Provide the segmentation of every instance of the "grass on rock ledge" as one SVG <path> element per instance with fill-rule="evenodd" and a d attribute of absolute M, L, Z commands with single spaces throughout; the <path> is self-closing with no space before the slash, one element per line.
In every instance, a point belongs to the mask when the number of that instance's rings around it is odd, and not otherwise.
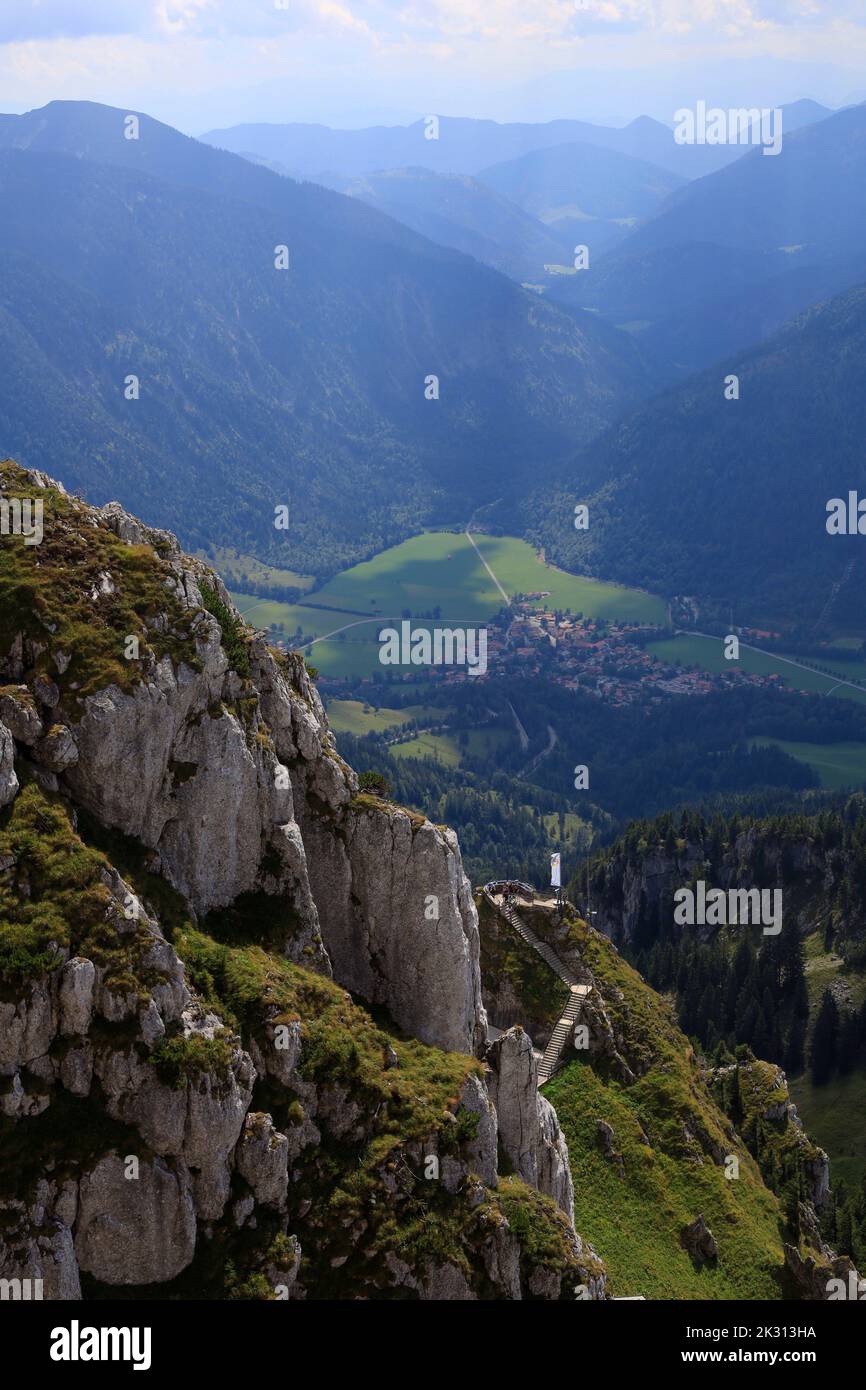
<path fill-rule="evenodd" d="M 109 862 L 98 850 L 86 846 L 74 828 L 68 804 L 58 796 L 44 792 L 33 782 L 26 784 L 0 818 L 0 861 L 9 865 L 0 876 L 0 980 L 8 987 L 21 986 L 48 974 L 62 963 L 63 953 L 83 955 L 106 968 L 106 985 L 146 995 L 154 980 L 141 970 L 140 957 L 152 941 L 144 926 L 134 926 L 120 936 L 112 917 L 112 908 L 119 910 L 102 879 Z"/>
<path fill-rule="evenodd" d="M 138 636 L 142 655 L 149 649 L 158 660 L 167 655 L 177 664 L 182 660 L 194 668 L 197 662 L 191 626 L 196 614 L 184 610 L 165 584 L 171 573 L 165 560 L 149 545 L 130 545 L 119 539 L 93 508 L 52 488 L 34 489 L 21 468 L 8 460 L 0 464 L 0 489 L 5 498 L 41 500 L 44 506 L 43 537 L 41 544 L 26 546 L 22 537 L 7 536 L 0 547 L 0 652 L 7 653 L 18 633 L 46 647 L 34 669 L 55 681 L 62 693 L 79 700 L 111 684 L 128 691 L 140 678 L 140 662 L 124 658 L 127 637 Z M 70 658 L 69 666 L 61 674 L 51 655 L 59 651 Z M 162 615 L 168 620 L 158 628 L 153 621 Z"/>

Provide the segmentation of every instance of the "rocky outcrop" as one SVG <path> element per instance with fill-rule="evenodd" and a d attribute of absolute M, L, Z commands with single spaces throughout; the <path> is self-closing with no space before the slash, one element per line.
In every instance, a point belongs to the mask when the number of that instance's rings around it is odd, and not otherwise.
<path fill-rule="evenodd" d="M 159 554 L 167 597 L 189 626 L 180 657 L 158 654 L 170 622 L 164 614 L 149 618 L 151 645 L 129 660 L 131 681 L 106 685 L 84 698 L 64 681 L 70 655 L 58 648 L 49 654 L 49 675 L 44 671 L 45 647 L 23 634 L 0 662 L 0 670 L 19 685 L 6 687 L 2 697 L 25 748 L 49 786 L 59 788 L 106 826 L 116 828 L 151 850 L 151 863 L 200 913 L 228 906 L 244 895 L 263 893 L 288 906 L 292 925 L 282 946 L 290 957 L 336 975 L 347 987 L 386 1008 L 400 1025 L 430 1045 L 480 1052 L 487 1026 L 481 997 L 477 917 L 454 833 L 370 798 L 357 798 L 357 778 L 338 756 L 317 694 L 300 658 L 278 659 L 260 636 L 244 642 L 243 675 L 229 662 L 223 626 L 241 625 L 223 585 L 205 566 L 183 555 L 172 535 L 148 529 L 113 502 L 96 514 L 76 503 L 84 523 L 106 526 L 126 545 L 152 544 Z M 221 621 L 206 610 L 202 585 Z"/>
<path fill-rule="evenodd" d="M 607 1161 L 613 1166 L 620 1177 L 624 1177 L 625 1173 L 624 1160 L 621 1152 L 617 1150 L 613 1128 L 609 1123 L 603 1120 L 597 1120 L 596 1136 L 599 1149 Z"/>
<path fill-rule="evenodd" d="M 315 951 L 323 965 L 316 912 L 309 890 L 303 844 L 294 819 L 291 786 L 270 747 L 255 693 L 228 667 L 216 620 L 202 612 L 195 624 L 198 672 L 163 659 L 130 693 L 110 687 L 87 699 L 79 721 L 70 727 L 78 757 L 62 769 L 62 785 L 104 824 L 121 830 L 157 853 L 153 863 L 199 912 L 229 904 L 242 894 L 265 890 L 290 900 L 299 924 L 286 948 L 299 959 Z"/>
<path fill-rule="evenodd" d="M 188 621 L 190 636 L 180 660 L 157 654 L 170 622 L 164 614 L 150 617 L 152 645 L 130 656 L 128 685 L 108 684 L 84 698 L 61 680 L 69 665 L 69 654 L 58 649 L 48 654 L 50 676 L 34 664 L 45 659 L 44 648 L 30 637 L 20 636 L 0 662 L 0 669 L 19 683 L 0 691 L 0 705 L 10 728 L 0 724 L 0 802 L 14 795 L 10 730 L 49 787 L 61 790 L 108 827 L 122 831 L 152 851 L 152 864 L 201 912 L 228 905 L 244 894 L 263 892 L 290 904 L 293 928 L 284 945 L 288 954 L 328 970 L 307 874 L 304 845 L 294 815 L 291 781 L 276 757 L 254 684 L 230 666 L 219 621 L 206 608 L 200 585 L 206 581 L 225 613 L 233 613 L 228 596 L 216 576 L 181 552 L 173 536 L 147 529 L 113 503 L 99 513 L 86 513 L 90 525 L 99 519 L 127 544 L 159 546 L 166 597 Z M 260 661 L 271 660 L 262 642 Z"/>
<path fill-rule="evenodd" d="M 314 841 L 326 840 L 331 852 L 315 856 L 311 876 L 323 934 L 337 977 L 353 992 L 387 1008 L 397 1023 L 423 1041 L 449 1050 L 478 1051 L 486 1036 L 486 1020 L 481 995 L 477 916 L 454 834 L 389 806 L 375 805 L 345 808 L 338 831 L 319 829 Z"/>
<path fill-rule="evenodd" d="M 718 1247 L 715 1238 L 707 1225 L 703 1214 L 699 1214 L 695 1219 L 684 1228 L 681 1234 L 681 1240 L 684 1247 L 693 1260 L 701 1263 L 716 1260 L 718 1253 Z"/>
<path fill-rule="evenodd" d="M 16 741 L 26 746 L 33 746 L 42 736 L 42 722 L 34 699 L 26 685 L 0 688 L 0 719 Z"/>
<path fill-rule="evenodd" d="M 527 1183 L 553 1198 L 572 1222 L 574 1214 L 574 1196 L 566 1142 L 552 1106 L 538 1091 L 538 1065 L 529 1036 L 519 1027 L 512 1027 L 489 1045 L 486 1059 L 490 1069 L 488 1086 L 498 1117 L 499 1139 L 513 1167 Z"/>
<path fill-rule="evenodd" d="M 64 1091 L 83 1101 L 97 1093 L 107 1115 L 130 1129 L 130 1152 L 75 1161 L 76 1135 L 70 1135 L 69 1163 L 79 1176 L 67 1185 L 52 1248 L 60 1252 L 62 1270 L 52 1275 L 63 1298 L 74 1285 L 72 1242 L 78 1267 L 106 1284 L 165 1282 L 183 1270 L 193 1257 L 197 1223 L 220 1219 L 230 1191 L 235 1147 L 250 1103 L 255 1072 L 250 1058 L 230 1035 L 224 1044 L 228 1061 L 223 1074 L 205 1071 L 168 1082 L 160 1079 L 159 1046 L 169 1033 L 180 1049 L 223 1036 L 227 1030 L 196 1003 L 185 983 L 183 964 L 120 876 L 106 869 L 103 882 L 109 893 L 109 919 L 118 942 L 126 941 L 141 982 L 118 987 L 108 967 L 76 955 L 22 990 L 14 1001 L 0 1001 L 0 1076 L 4 1077 L 3 1107 L 8 1118 L 25 1121 L 45 1112 Z M 36 1204 L 25 1262 L 36 1259 L 46 1214 L 44 1202 Z M 13 1204 L 4 1210 L 19 1211 L 23 1248 L 27 1250 L 28 1208 Z M 138 904 L 135 914 L 127 917 L 130 902 Z"/>
<path fill-rule="evenodd" d="M 604 1267 L 568 1225 L 573 1203 L 564 1142 L 551 1106 L 537 1095 L 533 1055 L 511 1058 L 507 1040 L 488 1088 L 479 1060 L 486 1046 L 476 913 L 454 832 L 358 791 L 356 777 L 338 756 L 317 694 L 300 658 L 276 653 L 241 624 L 220 581 L 166 533 L 149 530 L 113 503 L 98 513 L 76 499 L 55 500 L 54 524 L 73 538 L 68 585 L 83 552 L 100 551 L 86 579 L 86 611 L 99 610 L 102 642 L 131 572 L 147 591 L 125 610 L 127 625 L 145 624 L 134 643 L 119 629 L 84 678 L 75 633 L 31 613 L 0 660 L 0 802 L 16 802 L 15 758 L 28 774 L 15 813 L 49 829 L 64 893 L 51 902 L 51 875 L 32 874 L 31 833 L 4 837 L 0 886 L 22 920 L 45 908 L 51 940 L 30 933 L 0 989 L 0 1112 L 15 1134 L 15 1163 L 0 1169 L 0 1277 L 42 1279 L 46 1298 L 77 1299 L 91 1280 L 104 1289 L 181 1283 L 198 1252 L 242 1250 L 243 1282 L 227 1254 L 224 1287 L 239 1297 L 303 1297 L 343 1276 L 343 1294 L 365 1297 L 403 1288 L 420 1298 L 565 1298 L 580 1281 L 604 1298 Z M 383 1008 L 413 1041 L 378 1029 L 347 991 Z M 530 1186 L 498 1174 L 499 1138 L 513 1150 Z M 123 877 L 92 843 L 117 845 L 131 867 Z M 168 904 L 174 934 L 164 934 L 151 899 Z M 434 1226 L 444 1234 L 434 1259 L 425 1232 Z M 62 535 L 53 534 L 52 563 L 60 563 Z M 302 1277 L 297 1224 L 309 1258 Z M 128 568 L 123 546 L 139 547 Z"/>
<path fill-rule="evenodd" d="M 783 1121 L 795 1138 L 799 1153 L 799 1163 L 805 1199 L 811 1204 L 817 1214 L 822 1212 L 830 1192 L 830 1163 L 828 1154 L 810 1139 L 804 1128 L 795 1104 L 790 1101 L 786 1073 L 776 1066 L 766 1084 L 769 1089 L 769 1099 L 760 1116 L 765 1120 L 777 1124 Z M 767 1068 L 771 1064 L 760 1064 Z"/>
<path fill-rule="evenodd" d="M 30 1201 L 7 1199 L 0 1206 L 3 1219 L 0 1225 L 0 1280 L 10 1281 L 8 1298 L 53 1301 L 77 1300 L 81 1298 L 80 1271 L 74 1248 L 72 1228 L 77 1209 L 77 1185 L 69 1182 L 60 1184 L 42 1179 Z"/>
<path fill-rule="evenodd" d="M 152 540 L 166 551 L 167 585 L 182 610 L 190 614 L 194 654 L 187 661 L 141 656 L 139 678 L 128 690 L 110 685 L 80 701 L 67 701 L 54 682 L 30 686 L 29 697 L 41 717 L 39 732 L 27 724 L 30 755 L 74 799 L 107 826 L 119 829 L 153 851 L 152 864 L 201 912 L 231 904 L 244 894 L 263 892 L 290 904 L 294 926 L 283 947 L 294 958 L 334 972 L 349 989 L 387 1008 L 397 1023 L 426 1042 L 449 1049 L 480 1051 L 487 1033 L 480 982 L 477 916 L 454 833 L 371 798 L 356 798 L 356 777 L 337 756 L 320 701 L 299 659 L 282 666 L 260 637 L 248 644 L 249 677 L 231 669 L 218 620 L 205 610 L 201 587 L 205 580 L 227 612 L 233 612 L 228 596 L 213 574 L 181 554 L 173 538 L 148 531 L 113 503 L 100 515 L 129 544 Z"/>
<path fill-rule="evenodd" d="M 13 738 L 8 728 L 0 723 L 0 809 L 14 799 L 19 787 L 19 783 L 14 768 L 14 756 L 15 752 Z"/>
<path fill-rule="evenodd" d="M 189 1169 L 182 1163 L 171 1163 L 161 1158 L 135 1164 L 134 1177 L 121 1157 L 113 1153 L 101 1159 L 83 1178 L 78 1189 L 78 1210 L 75 1225 L 75 1251 L 80 1269 L 111 1285 L 162 1283 L 172 1279 L 191 1262 L 195 1246 L 196 1220 Z"/>
<path fill-rule="evenodd" d="M 286 1136 L 277 1130 L 269 1114 L 259 1112 L 246 1114 L 242 1135 L 235 1152 L 236 1169 L 249 1185 L 258 1203 L 278 1209 L 285 1209 L 287 1194 L 289 1145 Z"/>
<path fill-rule="evenodd" d="M 848 1255 L 840 1256 L 824 1241 L 814 1209 L 809 1202 L 799 1204 L 800 1239 L 797 1245 L 787 1242 L 784 1247 L 786 1268 L 791 1278 L 798 1298 L 808 1301 L 835 1301 L 853 1299 L 860 1302 L 866 1287 L 862 1286 L 859 1273 Z"/>
<path fill-rule="evenodd" d="M 799 1174 L 800 1189 L 807 1205 L 818 1215 L 823 1211 L 830 1193 L 830 1164 L 828 1154 L 813 1142 L 805 1130 L 795 1105 L 790 1099 L 786 1073 L 775 1064 L 756 1059 L 750 1062 L 736 1063 L 714 1069 L 707 1074 L 714 1093 L 723 1105 L 734 1084 L 740 1105 L 746 1109 L 741 1128 L 765 1173 L 766 1180 L 772 1182 L 773 1170 L 772 1152 L 782 1147 L 795 1161 Z"/>
<path fill-rule="evenodd" d="M 486 1037 L 486 1017 L 481 997 L 478 919 L 455 833 L 368 795 L 358 796 L 355 775 L 338 756 L 317 693 L 298 659 L 283 673 L 265 648 L 253 648 L 253 673 L 278 758 L 290 769 L 296 809 L 306 853 L 310 882 L 324 942 L 337 979 L 354 993 L 385 1007 L 400 1026 L 426 1043 L 450 1050 L 482 1052 Z"/>

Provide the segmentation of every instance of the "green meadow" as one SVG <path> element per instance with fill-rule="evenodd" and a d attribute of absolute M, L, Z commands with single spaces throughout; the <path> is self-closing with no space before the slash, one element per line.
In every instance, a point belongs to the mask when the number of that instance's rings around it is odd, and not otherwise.
<path fill-rule="evenodd" d="M 420 705 L 397 709 L 381 707 L 377 709 L 356 700 L 328 700 L 327 712 L 330 725 L 337 733 L 345 732 L 360 736 L 375 732 L 395 731 L 413 720 L 441 723 L 447 720 L 447 710 L 428 708 Z"/>
<path fill-rule="evenodd" d="M 841 1178 L 850 1186 L 858 1186 L 866 1173 L 866 1072 L 857 1069 L 846 1076 L 836 1076 L 820 1087 L 814 1086 L 808 1073 L 789 1081 L 789 1090 L 805 1128 L 811 1139 L 832 1155 L 831 1183 Z"/>
<path fill-rule="evenodd" d="M 495 757 L 497 750 L 516 743 L 515 730 L 499 727 L 483 727 L 467 731 L 464 745 L 460 734 L 419 734 L 403 742 L 391 746 L 389 750 L 392 755 L 399 758 L 422 758 L 429 757 L 449 767 L 458 767 L 467 754 L 472 756 Z M 439 711 L 439 722 L 443 722 L 443 712 Z"/>
<path fill-rule="evenodd" d="M 198 555 L 223 575 L 224 579 L 238 582 L 241 576 L 250 581 L 275 588 L 290 588 L 305 590 L 312 588 L 315 583 L 314 577 L 300 574 L 294 571 L 270 566 L 249 555 L 244 554 L 230 547 L 216 547 L 209 554 L 199 551 Z"/>
<path fill-rule="evenodd" d="M 825 992 L 838 977 L 842 977 L 853 1007 L 858 1009 L 866 996 L 866 974 L 863 970 L 846 967 L 844 959 L 831 947 L 828 951 L 825 946 L 823 932 L 816 930 L 804 938 L 806 980 L 810 1007 L 810 1035 Z"/>
<path fill-rule="evenodd" d="M 424 732 L 409 736 L 403 741 L 389 746 L 389 753 L 396 758 L 431 758 L 448 767 L 458 767 L 467 756 L 495 757 L 498 750 L 516 744 L 516 734 L 512 727 L 491 725 L 466 730 L 433 734 Z M 359 737 L 373 732 L 398 735 L 401 727 L 414 720 L 426 724 L 438 726 L 449 723 L 449 708 L 413 705 L 402 708 L 374 707 L 360 700 L 328 699 L 326 705 L 329 722 L 337 734 L 348 732 Z M 570 841 L 572 829 L 581 825 L 577 817 L 567 815 L 566 840 Z M 555 834 L 559 829 L 559 819 L 556 815 L 546 818 L 555 824 Z"/>
<path fill-rule="evenodd" d="M 777 655 L 741 647 L 739 661 L 735 663 L 725 659 L 723 643 L 720 639 L 691 633 L 679 635 L 648 644 L 648 651 L 658 659 L 682 666 L 696 666 L 713 673 L 729 673 L 735 666 L 747 673 L 765 675 L 778 674 L 784 682 L 793 688 L 808 692 L 828 694 L 866 702 L 866 691 L 840 685 L 835 677 L 797 665 Z M 860 663 L 834 663 L 841 680 L 852 680 L 861 675 Z"/>
<path fill-rule="evenodd" d="M 464 625 L 486 622 L 505 605 L 503 597 L 465 533 L 432 531 L 420 534 L 340 574 L 298 604 L 283 604 L 238 591 L 231 596 L 248 623 L 261 628 L 276 628 L 290 644 L 300 628 L 308 660 L 332 677 L 361 677 L 380 672 L 377 633 L 409 612 L 416 627 L 430 626 L 431 620 Z M 550 597 L 538 600 L 536 605 L 572 610 L 588 616 L 651 623 L 667 620 L 664 600 L 644 592 L 568 574 L 542 561 L 528 542 L 509 537 L 478 535 L 473 539 L 509 597 L 522 593 L 549 593 Z"/>
<path fill-rule="evenodd" d="M 480 534 L 474 536 L 477 546 L 509 594 L 540 592 L 549 592 L 550 597 L 536 602 L 535 607 L 543 606 L 580 612 L 589 617 L 653 624 L 667 623 L 667 605 L 662 598 L 644 591 L 570 574 L 541 560 L 532 546 L 521 539 Z"/>
<path fill-rule="evenodd" d="M 819 776 L 823 789 L 840 790 L 852 787 L 860 787 L 866 780 L 866 742 L 842 742 L 828 745 L 767 738 L 758 738 L 751 741 L 758 746 L 774 745 L 813 768 Z"/>
<path fill-rule="evenodd" d="M 418 758 L 431 758 L 445 766 L 455 768 L 460 765 L 461 751 L 455 738 L 450 735 L 421 734 L 405 742 L 392 745 L 388 751 L 397 759 Z"/>

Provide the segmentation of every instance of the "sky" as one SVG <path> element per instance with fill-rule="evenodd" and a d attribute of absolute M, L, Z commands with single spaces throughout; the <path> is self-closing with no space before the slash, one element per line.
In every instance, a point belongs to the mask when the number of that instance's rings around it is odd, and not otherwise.
<path fill-rule="evenodd" d="M 866 98 L 866 0 L 0 0 L 0 108 L 18 113 L 59 98 L 93 100 L 147 112 L 191 134 L 244 121 L 320 121 L 331 125 L 402 124 L 427 114 L 483 116 L 499 120 L 546 120 L 565 115 L 622 126 L 641 113 L 670 121 L 676 109 L 702 98 L 723 105 L 774 105 L 808 96 L 832 106 Z"/>

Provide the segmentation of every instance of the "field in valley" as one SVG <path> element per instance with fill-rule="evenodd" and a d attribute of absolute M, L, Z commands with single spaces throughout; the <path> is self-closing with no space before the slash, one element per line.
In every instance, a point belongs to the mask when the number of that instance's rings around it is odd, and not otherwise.
<path fill-rule="evenodd" d="M 462 626 L 487 623 L 506 601 L 484 564 L 485 560 L 510 598 L 519 593 L 550 594 L 535 601 L 535 606 L 547 605 L 594 617 L 664 623 L 666 603 L 655 595 L 566 573 L 542 561 L 528 543 L 513 537 L 473 536 L 481 556 L 463 532 L 430 532 L 420 534 L 336 576 L 300 604 L 283 604 L 235 590 L 231 596 L 247 621 L 256 627 L 273 628 L 291 644 L 299 634 L 309 661 L 329 676 L 351 678 L 380 673 L 378 634 L 382 626 L 397 623 L 408 612 L 415 627 L 429 626 L 433 621 Z"/>
<path fill-rule="evenodd" d="M 429 724 L 445 722 L 447 712 L 418 705 L 407 706 L 401 709 L 383 707 L 375 708 L 358 700 L 339 700 L 333 699 L 328 701 L 327 711 L 330 724 L 336 733 L 346 732 L 361 737 L 371 733 L 397 732 L 402 726 L 415 720 L 422 724 Z"/>
<path fill-rule="evenodd" d="M 773 744 L 794 757 L 812 767 L 819 776 L 822 787 L 829 790 L 841 790 L 854 787 L 859 788 L 866 782 L 866 742 L 846 742 L 831 744 L 802 743 L 768 738 L 758 738 L 751 741 L 762 746 Z"/>
<path fill-rule="evenodd" d="M 648 650 L 659 659 L 683 666 L 696 666 L 713 673 L 729 673 L 735 667 L 751 674 L 767 675 L 776 674 L 794 689 L 852 699 L 866 703 L 866 689 L 858 689 L 853 683 L 866 673 L 866 666 L 860 662 L 821 662 L 839 673 L 834 676 L 796 664 L 796 659 L 768 653 L 741 645 L 739 661 L 735 663 L 725 659 L 722 640 L 714 637 L 688 633 L 648 644 Z"/>

